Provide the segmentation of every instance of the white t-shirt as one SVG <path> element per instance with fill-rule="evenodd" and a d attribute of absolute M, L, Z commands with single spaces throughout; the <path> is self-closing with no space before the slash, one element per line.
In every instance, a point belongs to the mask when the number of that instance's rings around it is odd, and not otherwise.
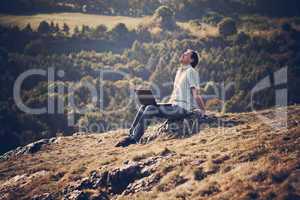
<path fill-rule="evenodd" d="M 191 88 L 194 87 L 199 90 L 200 85 L 199 83 L 200 81 L 198 72 L 192 67 L 192 66 L 188 65 L 186 66 L 182 66 L 178 69 L 175 77 L 174 86 L 170 101 L 173 105 L 177 105 L 189 111 L 193 110 L 194 108 L 198 108 L 198 106 L 193 96 L 192 95 Z"/>

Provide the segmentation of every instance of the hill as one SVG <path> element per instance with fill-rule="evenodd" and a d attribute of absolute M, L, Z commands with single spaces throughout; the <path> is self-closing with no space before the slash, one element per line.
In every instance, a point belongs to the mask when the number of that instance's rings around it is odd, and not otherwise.
<path fill-rule="evenodd" d="M 94 28 L 101 24 L 106 26 L 110 29 L 119 23 L 124 23 L 130 29 L 136 28 L 138 24 L 147 19 L 147 17 L 136 17 L 116 16 L 112 16 L 98 15 L 78 13 L 50 13 L 46 14 L 24 15 L 0 15 L 0 24 L 8 26 L 17 26 L 24 29 L 29 22 L 35 31 L 38 27 L 41 21 L 54 22 L 58 23 L 61 28 L 65 22 L 67 23 L 72 31 L 73 31 L 76 26 L 82 27 L 84 25 L 88 25 Z"/>
<path fill-rule="evenodd" d="M 113 146 L 119 138 L 125 135 L 127 130 L 118 130 L 102 134 L 93 134 L 87 135 L 77 134 L 67 137 L 59 137 L 48 140 L 44 140 L 16 150 L 2 156 L 0 164 L 0 199 L 290 199 L 300 199 L 300 129 L 299 125 L 300 115 L 300 106 L 289 106 L 287 128 L 279 125 L 285 123 L 280 119 L 274 118 L 274 109 L 264 110 L 257 113 L 252 112 L 235 114 L 227 114 L 219 117 L 240 122 L 236 126 L 220 128 L 204 128 L 199 133 L 187 138 L 179 139 L 172 139 L 160 138 L 148 144 L 131 145 L 127 148 L 117 148 Z M 258 116 L 264 116 L 271 119 L 267 126 Z M 147 132 L 155 132 L 155 126 Z"/>

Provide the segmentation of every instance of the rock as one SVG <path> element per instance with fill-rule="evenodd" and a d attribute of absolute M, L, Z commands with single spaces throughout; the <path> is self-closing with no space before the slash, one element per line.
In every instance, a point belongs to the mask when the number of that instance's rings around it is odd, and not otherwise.
<path fill-rule="evenodd" d="M 48 145 L 53 143 L 57 141 L 56 140 L 55 138 L 50 138 L 52 139 L 42 139 L 38 141 L 31 143 L 23 147 L 19 147 L 14 150 L 12 150 L 6 153 L 1 156 L 0 157 L 0 161 L 7 160 L 11 158 L 12 157 L 27 154 L 33 154 L 41 150 L 44 145 Z"/>
<path fill-rule="evenodd" d="M 104 173 L 99 173 L 99 174 L 95 171 L 93 172 L 92 172 L 90 176 L 90 180 L 93 185 L 92 188 L 107 187 L 107 181 L 108 171 L 102 172 Z"/>
<path fill-rule="evenodd" d="M 204 172 L 202 167 L 198 168 L 194 171 L 194 179 L 198 181 L 200 181 L 207 177 L 207 173 Z"/>
<path fill-rule="evenodd" d="M 198 133 L 207 127 L 220 127 L 218 126 L 227 127 L 231 127 L 239 125 L 245 123 L 238 119 L 227 119 L 210 115 L 206 115 L 202 116 L 196 112 L 192 113 L 187 117 L 185 119 L 169 120 L 166 121 L 158 127 L 157 131 L 153 132 L 146 133 L 141 139 L 140 143 L 145 144 L 150 143 L 150 142 L 159 138 L 181 138 L 190 137 L 190 136 Z"/>
<path fill-rule="evenodd" d="M 123 167 L 116 168 L 111 170 L 101 171 L 103 172 L 92 171 L 87 179 L 85 178 L 77 182 L 71 184 L 62 191 L 66 199 L 74 198 L 74 196 L 79 195 L 79 191 L 86 190 L 86 189 L 101 190 L 105 189 L 108 192 L 112 194 L 125 195 L 132 193 L 132 191 L 150 191 L 156 183 L 160 180 L 161 176 L 160 174 L 152 174 L 159 169 L 157 169 L 160 160 L 169 158 L 174 155 L 174 152 L 165 149 L 160 155 L 153 157 L 148 158 L 138 162 L 132 161 L 127 161 Z M 100 194 L 101 197 L 95 199 L 108 199 L 107 194 Z"/>
<path fill-rule="evenodd" d="M 229 159 L 231 158 L 227 155 L 223 155 L 223 156 L 218 157 L 212 160 L 213 163 L 216 164 L 220 164 Z"/>
<path fill-rule="evenodd" d="M 77 190 L 88 189 L 107 188 L 111 193 L 116 194 L 121 194 L 126 188 L 129 184 L 138 179 L 143 177 L 143 174 L 141 172 L 142 167 L 141 163 L 133 163 L 126 165 L 123 167 L 114 169 L 110 171 L 106 171 L 99 173 L 95 171 L 91 173 L 89 178 L 88 179 L 84 179 L 74 185 L 69 186 L 66 190 L 65 188 L 65 193 L 69 193 L 71 191 Z"/>
<path fill-rule="evenodd" d="M 89 134 L 91 133 L 85 132 L 76 132 L 78 133 L 74 133 L 73 136 L 84 136 Z"/>
<path fill-rule="evenodd" d="M 37 152 L 41 149 L 43 145 L 49 144 L 49 139 L 44 139 L 40 140 L 36 142 L 30 144 L 26 146 L 25 147 L 25 152 L 28 153 L 32 154 Z"/>
<path fill-rule="evenodd" d="M 50 137 L 49 142 L 50 144 L 55 143 L 57 142 L 57 138 L 55 137 L 51 138 Z"/>
<path fill-rule="evenodd" d="M 122 195 L 126 195 L 142 191 L 151 191 L 151 190 L 154 186 L 156 184 L 160 181 L 161 177 L 161 175 L 159 174 L 152 174 L 151 176 L 144 178 L 146 179 L 141 179 L 133 183 L 129 184 L 127 188 L 126 189 L 122 194 Z"/>
<path fill-rule="evenodd" d="M 102 191 L 98 194 L 95 194 L 90 196 L 89 199 L 90 200 L 109 200 L 110 199 L 107 193 Z"/>
<path fill-rule="evenodd" d="M 203 197 L 207 197 L 219 192 L 220 192 L 220 188 L 219 190 L 220 187 L 218 183 L 214 182 L 212 183 L 201 190 L 199 191 L 199 195 Z"/>
<path fill-rule="evenodd" d="M 65 195 L 63 199 L 66 200 L 87 200 L 89 199 L 87 194 L 82 191 L 78 190 L 75 190 L 71 192 L 66 195 Z"/>
<path fill-rule="evenodd" d="M 107 183 L 110 188 L 111 192 L 117 194 L 121 194 L 130 183 L 137 179 L 141 178 L 141 167 L 139 164 L 135 163 L 134 164 L 128 165 L 122 168 L 116 169 L 108 173 L 107 179 Z"/>
<path fill-rule="evenodd" d="M 54 199 L 51 194 L 47 193 L 43 193 L 45 194 L 37 195 L 33 196 L 32 199 L 33 200 L 50 200 Z"/>

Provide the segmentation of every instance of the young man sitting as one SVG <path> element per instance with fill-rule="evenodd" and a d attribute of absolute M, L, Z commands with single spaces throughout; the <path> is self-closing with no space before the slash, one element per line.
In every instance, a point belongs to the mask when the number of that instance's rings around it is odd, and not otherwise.
<path fill-rule="evenodd" d="M 198 72 L 194 69 L 198 64 L 199 60 L 198 55 L 195 51 L 189 49 L 180 56 L 180 60 L 181 66 L 177 71 L 175 78 L 173 91 L 170 100 L 170 104 L 164 105 L 164 104 L 155 106 L 153 105 L 141 106 L 138 111 L 133 122 L 129 131 L 129 135 L 116 144 L 117 147 L 121 146 L 124 147 L 133 144 L 137 143 L 144 134 L 144 129 L 148 126 L 148 122 L 150 118 L 157 117 L 171 119 L 176 119 L 185 118 L 189 112 L 194 111 L 201 112 L 201 114 L 205 114 L 205 109 L 203 100 L 201 96 L 197 95 L 197 89 L 199 89 L 199 79 Z"/>

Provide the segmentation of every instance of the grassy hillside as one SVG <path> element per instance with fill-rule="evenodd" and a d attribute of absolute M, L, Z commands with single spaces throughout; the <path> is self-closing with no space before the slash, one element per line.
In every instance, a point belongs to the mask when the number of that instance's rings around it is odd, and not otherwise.
<path fill-rule="evenodd" d="M 124 23 L 130 29 L 136 28 L 138 24 L 139 24 L 143 21 L 148 20 L 146 19 L 150 17 L 136 17 L 114 16 L 98 15 L 78 13 L 53 13 L 49 14 L 45 14 L 25 15 L 0 15 L 0 24 L 7 26 L 17 26 L 22 29 L 26 27 L 26 25 L 30 23 L 33 29 L 36 30 L 39 25 L 41 21 L 47 21 L 48 23 L 53 22 L 58 23 L 62 27 L 64 23 L 67 23 L 72 30 L 77 26 L 81 27 L 83 25 L 87 25 L 91 27 L 95 27 L 101 24 L 106 26 L 110 29 L 119 23 Z"/>
<path fill-rule="evenodd" d="M 275 110 L 265 110 L 258 113 L 251 113 L 229 114 L 220 117 L 241 122 L 235 126 L 222 129 L 216 128 L 204 128 L 198 133 L 188 138 L 176 139 L 159 138 L 148 144 L 131 145 L 127 148 L 118 148 L 112 147 L 120 138 L 126 134 L 127 130 L 119 130 L 103 134 L 82 135 L 56 138 L 49 144 L 43 145 L 40 151 L 33 153 L 26 153 L 12 156 L 0 162 L 0 199 L 59 199 L 63 197 L 67 199 L 188 199 L 274 199 L 296 200 L 300 198 L 300 130 L 299 126 L 300 116 L 300 106 L 289 106 L 287 128 L 279 125 L 284 123 L 281 118 L 272 120 L 272 125 L 278 125 L 276 130 L 258 118 L 258 114 L 269 118 L 273 116 Z M 155 133 L 156 128 L 152 127 L 145 134 L 151 134 Z M 106 176 L 111 177 L 105 180 Z"/>

